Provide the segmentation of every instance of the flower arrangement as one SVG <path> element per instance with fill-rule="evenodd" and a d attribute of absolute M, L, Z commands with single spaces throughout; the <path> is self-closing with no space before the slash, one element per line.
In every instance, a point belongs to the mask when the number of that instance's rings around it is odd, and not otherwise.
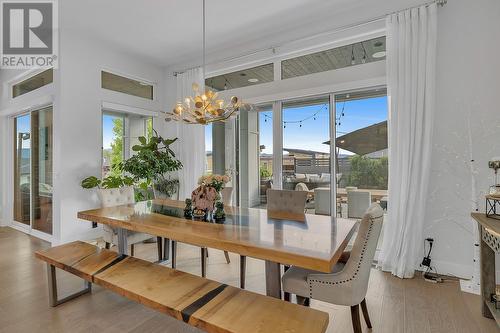
<path fill-rule="evenodd" d="M 199 178 L 198 183 L 201 186 L 205 186 L 215 188 L 216 192 L 220 192 L 231 179 L 229 175 L 225 175 L 214 174 L 210 175 L 205 175 Z"/>

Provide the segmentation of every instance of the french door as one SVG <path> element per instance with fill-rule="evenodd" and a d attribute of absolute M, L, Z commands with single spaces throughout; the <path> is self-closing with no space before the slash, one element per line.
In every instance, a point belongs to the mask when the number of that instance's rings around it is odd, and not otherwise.
<path fill-rule="evenodd" d="M 52 236 L 53 228 L 52 218 L 53 184 L 53 138 L 52 105 L 44 108 L 27 113 L 14 118 L 14 176 L 13 215 L 14 223 L 25 228 L 29 232 L 35 230 Z"/>

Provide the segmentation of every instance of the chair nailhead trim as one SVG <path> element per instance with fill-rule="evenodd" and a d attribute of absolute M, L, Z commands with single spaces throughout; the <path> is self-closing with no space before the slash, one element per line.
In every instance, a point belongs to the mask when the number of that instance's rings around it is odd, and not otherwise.
<path fill-rule="evenodd" d="M 366 248 L 369 237 L 371 233 L 374 221 L 374 218 L 370 218 L 371 221 L 365 238 L 364 241 L 361 253 L 360 258 L 357 264 L 357 267 L 354 274 L 348 279 L 340 281 L 334 282 L 330 282 L 318 280 L 311 280 L 309 281 L 310 293 L 310 297 L 312 300 L 313 285 L 311 284 L 315 283 L 331 285 L 334 285 L 347 283 L 357 278 L 361 264 L 363 261 L 364 255 L 366 251 Z"/>

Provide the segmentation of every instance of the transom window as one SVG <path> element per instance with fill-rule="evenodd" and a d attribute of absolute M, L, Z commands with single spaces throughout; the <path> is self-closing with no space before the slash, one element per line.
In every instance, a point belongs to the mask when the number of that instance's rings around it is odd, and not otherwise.
<path fill-rule="evenodd" d="M 101 71 L 101 86 L 102 88 L 126 94 L 147 99 L 153 100 L 153 85 L 148 83 L 143 82 L 133 79 L 111 73 L 105 71 Z"/>
<path fill-rule="evenodd" d="M 51 68 L 24 80 L 12 86 L 12 97 L 15 98 L 22 95 L 32 91 L 40 88 L 53 82 L 53 69 Z"/>

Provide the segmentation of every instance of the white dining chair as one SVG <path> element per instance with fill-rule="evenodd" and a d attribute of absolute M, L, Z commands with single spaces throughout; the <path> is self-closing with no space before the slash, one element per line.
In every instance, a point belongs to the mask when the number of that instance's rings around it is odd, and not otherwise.
<path fill-rule="evenodd" d="M 135 203 L 135 195 L 133 186 L 126 186 L 126 187 L 107 189 L 99 189 L 98 194 L 103 208 L 115 206 Z M 151 235 L 127 230 L 127 243 L 131 246 L 130 255 L 134 257 L 134 245 L 142 242 L 151 238 Z M 104 239 L 106 248 L 109 249 L 113 243 L 113 245 L 118 245 L 118 240 L 117 229 L 103 224 L 103 240 Z M 160 250 L 158 254 L 160 261 L 162 254 Z"/>
<path fill-rule="evenodd" d="M 330 192 L 331 192 L 330 188 L 324 187 L 319 187 L 314 189 L 314 204 L 315 214 L 318 215 L 330 215 L 331 213 L 331 199 L 330 201 L 331 196 Z"/>
<path fill-rule="evenodd" d="M 362 218 L 366 210 L 370 207 L 371 203 L 371 194 L 369 191 L 357 190 L 347 190 L 347 202 L 348 218 Z"/>
<path fill-rule="evenodd" d="M 366 324 L 371 329 L 371 324 L 365 299 L 367 291 L 370 273 L 375 253 L 383 222 L 383 209 L 375 202 L 368 209 L 360 222 L 356 238 L 352 250 L 346 259 L 336 264 L 331 273 L 323 273 L 296 267 L 292 267 L 286 271 L 282 278 L 285 300 L 290 301 L 290 294 L 297 294 L 297 301 L 303 305 L 309 305 L 309 300 L 314 299 L 338 305 L 350 306 L 353 328 L 355 333 L 361 332 L 359 305 L 361 306 Z"/>

